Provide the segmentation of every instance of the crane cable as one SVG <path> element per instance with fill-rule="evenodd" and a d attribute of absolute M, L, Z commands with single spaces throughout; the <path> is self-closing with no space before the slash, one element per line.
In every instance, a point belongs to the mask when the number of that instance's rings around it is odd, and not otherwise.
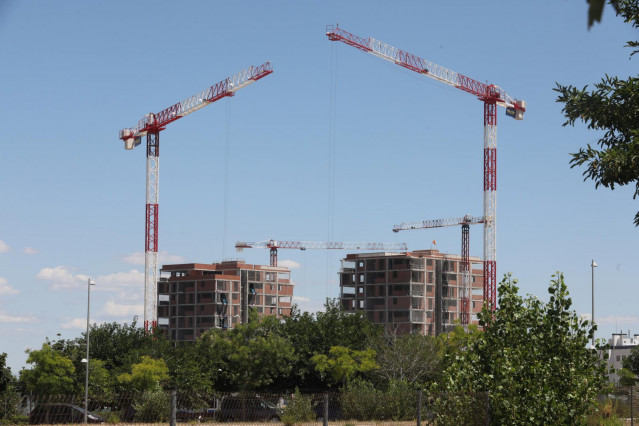
<path fill-rule="evenodd" d="M 337 46 L 331 42 L 330 79 L 329 119 L 328 168 L 328 203 L 327 226 L 327 241 L 334 241 L 335 196 L 336 142 L 336 134 L 335 130 L 336 114 L 337 80 Z M 327 254 L 326 275 L 327 297 L 331 297 L 331 288 L 330 269 L 332 262 L 332 251 L 328 250 Z"/>
<path fill-rule="evenodd" d="M 229 162 L 230 140 L 231 105 L 230 98 L 228 96 L 226 106 L 225 140 L 224 164 L 225 170 L 224 182 L 223 219 L 222 257 L 224 261 L 226 258 L 226 253 L 228 229 L 228 204 L 229 182 Z"/>

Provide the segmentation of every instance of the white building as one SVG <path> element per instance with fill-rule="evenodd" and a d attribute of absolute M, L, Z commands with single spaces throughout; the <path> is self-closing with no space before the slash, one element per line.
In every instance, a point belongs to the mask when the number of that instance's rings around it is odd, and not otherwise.
<path fill-rule="evenodd" d="M 608 369 L 613 368 L 614 372 L 608 375 L 610 382 L 616 385 L 619 381 L 619 377 L 617 373 L 623 366 L 623 361 L 639 343 L 639 334 L 634 334 L 634 337 L 629 337 L 629 334 L 619 333 L 613 333 L 611 339 L 609 339 L 607 351 L 608 355 Z"/>

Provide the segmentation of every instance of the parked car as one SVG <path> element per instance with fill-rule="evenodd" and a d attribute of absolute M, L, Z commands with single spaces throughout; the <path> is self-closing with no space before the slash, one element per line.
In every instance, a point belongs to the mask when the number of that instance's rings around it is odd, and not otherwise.
<path fill-rule="evenodd" d="M 227 397 L 222 400 L 220 408 L 217 413 L 216 418 L 221 421 L 280 421 L 281 411 L 274 404 L 261 398 L 255 397 L 249 398 L 231 397 Z"/>
<path fill-rule="evenodd" d="M 56 403 L 38 404 L 31 412 L 29 416 L 29 424 L 57 424 L 80 423 L 84 423 L 84 409 L 78 406 L 72 404 Z M 87 412 L 87 423 L 105 423 L 105 419 L 99 415 Z"/>
<path fill-rule="evenodd" d="M 186 409 L 177 409 L 176 414 L 176 421 L 196 421 L 200 422 L 215 419 L 216 414 L 216 410 L 212 408 L 207 409 L 194 410 Z"/>

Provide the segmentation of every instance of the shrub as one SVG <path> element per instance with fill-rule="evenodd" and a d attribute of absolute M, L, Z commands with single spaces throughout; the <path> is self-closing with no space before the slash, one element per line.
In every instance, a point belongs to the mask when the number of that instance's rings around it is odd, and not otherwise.
<path fill-rule="evenodd" d="M 168 421 L 170 414 L 170 398 L 169 394 L 158 388 L 158 389 L 146 391 L 141 394 L 133 405 L 136 412 L 135 419 L 139 421 L 148 422 L 164 422 Z"/>
<path fill-rule="evenodd" d="M 287 399 L 287 404 L 281 417 L 282 422 L 287 426 L 290 426 L 315 420 L 315 414 L 312 408 L 310 396 L 302 395 L 297 388 L 296 388 L 292 398 Z"/>
<path fill-rule="evenodd" d="M 118 414 L 113 412 L 111 412 L 104 415 L 106 423 L 111 424 L 115 424 L 120 423 L 120 418 Z"/>

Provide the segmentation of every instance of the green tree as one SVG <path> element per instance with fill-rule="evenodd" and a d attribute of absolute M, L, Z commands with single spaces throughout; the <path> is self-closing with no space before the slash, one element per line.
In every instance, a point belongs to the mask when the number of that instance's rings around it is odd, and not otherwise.
<path fill-rule="evenodd" d="M 629 370 L 636 375 L 639 375 L 639 346 L 635 346 L 632 350 L 630 354 L 623 361 L 623 366 L 625 369 Z"/>
<path fill-rule="evenodd" d="M 295 349 L 295 358 L 292 363 L 291 373 L 288 377 L 278 379 L 278 384 L 281 388 L 292 389 L 297 386 L 303 389 L 311 389 L 316 390 L 326 388 L 329 384 L 316 369 L 311 359 L 315 354 L 323 354 L 327 355 L 333 346 L 341 346 L 356 350 L 365 350 L 371 339 L 375 339 L 381 330 L 379 326 L 374 325 L 360 313 L 350 314 L 346 313 L 340 309 L 339 301 L 335 299 L 326 299 L 324 306 L 324 311 L 313 314 L 307 312 L 301 313 L 295 305 L 290 316 L 285 318 L 281 330 L 282 336 L 289 340 Z"/>
<path fill-rule="evenodd" d="M 26 363 L 34 365 L 30 370 L 23 369 L 20 374 L 20 379 L 26 391 L 41 395 L 66 394 L 71 394 L 78 390 L 74 385 L 74 380 L 75 368 L 72 361 L 57 352 L 46 342 L 40 350 L 27 350 L 28 356 Z"/>
<path fill-rule="evenodd" d="M 600 360 L 595 350 L 586 348 L 595 328 L 589 322 L 581 319 L 571 309 L 571 300 L 561 273 L 551 283 L 548 289 L 549 301 L 545 303 L 532 296 L 524 298 L 518 295 L 517 283 L 508 276 L 499 285 L 499 306 L 493 313 L 484 308 L 479 315 L 480 324 L 486 328 L 466 350 L 457 352 L 436 389 L 449 395 L 460 395 L 460 398 L 476 395 L 489 395 L 490 419 L 497 424 L 571 424 L 583 421 L 585 414 L 594 408 L 596 395 L 603 391 L 607 383 L 605 360 Z M 436 401 L 436 409 L 441 421 L 445 423 L 452 407 L 453 397 Z"/>
<path fill-rule="evenodd" d="M 362 351 L 354 350 L 341 346 L 333 346 L 330 350 L 328 355 L 319 354 L 312 357 L 312 361 L 316 366 L 316 370 L 323 374 L 327 374 L 331 376 L 336 383 L 342 383 L 343 386 L 358 373 L 364 373 L 379 368 L 374 359 L 375 355 L 375 351 L 369 348 Z"/>
<path fill-rule="evenodd" d="M 131 373 L 124 373 L 118 376 L 118 381 L 129 386 L 134 390 L 138 392 L 152 391 L 160 388 L 160 385 L 169 379 L 168 368 L 164 360 L 160 359 L 153 359 L 148 356 L 142 356 L 141 362 L 131 366 Z"/>
<path fill-rule="evenodd" d="M 410 384 L 431 382 L 441 375 L 441 357 L 440 342 L 434 337 L 415 334 L 410 334 L 398 336 L 395 332 L 388 331 L 372 342 L 372 348 L 376 351 L 375 360 L 379 367 L 374 371 L 374 375 L 385 383 L 393 381 L 403 381 Z"/>
<path fill-rule="evenodd" d="M 623 368 L 618 371 L 619 381 L 619 385 L 622 386 L 633 386 L 635 385 L 637 380 L 637 375 L 629 369 Z"/>
<path fill-rule="evenodd" d="M 286 376 L 291 370 L 291 363 L 294 358 L 294 349 L 290 342 L 279 334 L 279 320 L 274 317 L 268 317 L 260 319 L 255 315 L 251 315 L 250 323 L 238 325 L 231 330 L 209 330 L 198 341 L 198 351 L 200 358 L 206 360 L 206 368 L 211 374 L 216 387 L 239 390 L 243 392 L 253 389 L 259 389 L 271 385 L 277 377 Z"/>
<path fill-rule="evenodd" d="M 606 3 L 606 0 L 586 0 L 589 5 L 588 10 L 588 28 L 592 27 L 595 21 L 600 23 L 603 13 L 604 7 Z M 619 0 L 610 0 L 609 2 L 614 8 L 618 14 L 619 10 Z"/>
<path fill-rule="evenodd" d="M 601 149 L 597 149 L 588 144 L 586 148 L 582 148 L 576 153 L 571 154 L 570 167 L 585 166 L 584 180 L 594 180 L 596 188 L 602 186 L 614 190 L 615 186 L 635 184 L 634 199 L 639 195 L 639 76 L 630 76 L 626 80 L 606 75 L 600 82 L 594 85 L 594 90 L 590 91 L 586 85 L 583 89 L 558 84 L 554 90 L 559 93 L 557 102 L 564 104 L 562 111 L 566 119 L 564 126 L 574 126 L 578 120 L 586 124 L 588 129 L 602 131 L 603 135 L 597 142 Z M 618 0 L 618 14 L 634 28 L 639 28 L 639 6 L 637 0 Z M 629 41 L 626 46 L 633 48 L 639 47 L 638 41 Z M 635 225 L 639 227 L 639 211 L 634 218 Z M 631 56 L 638 51 L 634 50 Z"/>
<path fill-rule="evenodd" d="M 92 395 L 101 394 L 103 395 L 112 393 L 114 391 L 115 379 L 105 367 L 106 362 L 98 359 L 90 358 L 89 369 L 89 393 Z M 84 379 L 86 373 L 83 368 L 81 372 Z"/>
<path fill-rule="evenodd" d="M 12 373 L 10 368 L 6 366 L 6 362 L 7 354 L 3 352 L 0 356 L 0 396 L 12 390 L 15 384 L 15 378 Z"/>

